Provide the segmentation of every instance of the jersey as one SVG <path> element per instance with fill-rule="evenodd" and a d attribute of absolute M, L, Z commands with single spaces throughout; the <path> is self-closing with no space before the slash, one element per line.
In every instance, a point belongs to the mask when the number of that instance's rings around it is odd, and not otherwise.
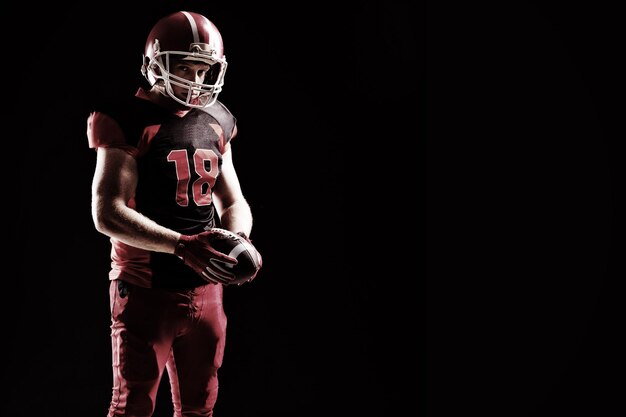
<path fill-rule="evenodd" d="M 135 195 L 127 205 L 159 224 L 183 234 L 191 235 L 219 225 L 219 220 L 212 199 L 212 189 L 220 173 L 225 146 L 233 137 L 236 131 L 236 119 L 220 101 L 204 109 L 191 109 L 183 113 L 174 113 L 151 101 L 146 92 L 140 88 L 132 100 L 99 107 L 89 115 L 87 132 L 90 147 L 96 149 L 103 147 L 123 149 L 137 160 L 138 178 Z M 175 255 L 138 249 L 112 238 L 110 279 L 121 279 L 145 287 L 180 288 L 193 288 L 207 283 Z"/>

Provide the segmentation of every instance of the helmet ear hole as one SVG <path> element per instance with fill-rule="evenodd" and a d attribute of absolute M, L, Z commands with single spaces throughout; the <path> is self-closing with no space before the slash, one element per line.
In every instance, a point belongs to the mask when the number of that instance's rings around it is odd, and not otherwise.
<path fill-rule="evenodd" d="M 155 74 L 159 76 L 161 76 L 161 70 L 159 66 L 155 64 L 153 64 L 150 66 L 150 70 Z"/>

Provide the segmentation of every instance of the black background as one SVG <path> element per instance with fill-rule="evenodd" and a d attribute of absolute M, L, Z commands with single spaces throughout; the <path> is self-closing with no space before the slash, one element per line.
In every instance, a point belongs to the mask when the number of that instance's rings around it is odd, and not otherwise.
<path fill-rule="evenodd" d="M 607 2 L 521 2 L 456 4 L 429 2 L 427 34 L 427 105 L 428 123 L 427 222 L 428 252 L 427 368 L 428 416 L 446 416 L 472 412 L 478 415 L 501 416 L 605 415 L 624 412 L 621 376 L 624 371 L 622 331 L 624 312 L 623 214 L 624 210 L 623 127 L 624 65 L 620 58 L 625 33 L 616 9 Z"/>
<path fill-rule="evenodd" d="M 83 2 L 56 2 L 37 7 L 15 4 L 2 13 L 20 29 L 4 28 L 5 155 L 3 169 L 5 181 L 4 366 L 4 410 L 14 416 L 105 415 L 111 388 L 108 300 L 108 240 L 94 231 L 90 215 L 90 186 L 96 156 L 86 143 L 86 118 L 93 102 L 102 96 L 134 92 L 140 78 L 139 67 L 146 34 L 159 16 L 181 9 L 203 12 L 221 29 L 229 63 L 222 100 L 238 118 L 239 133 L 233 153 L 242 185 L 255 213 L 254 241 L 264 255 L 264 270 L 253 284 L 226 290 L 229 325 L 216 417 L 455 415 L 460 412 L 499 416 L 601 415 L 623 411 L 619 378 L 623 373 L 623 199 L 623 31 L 616 6 L 607 3 L 543 2 L 440 3 L 412 6 L 376 1 L 354 3 L 245 4 L 202 1 L 116 2 L 94 5 Z M 163 384 L 155 417 L 169 415 L 167 386 Z"/>

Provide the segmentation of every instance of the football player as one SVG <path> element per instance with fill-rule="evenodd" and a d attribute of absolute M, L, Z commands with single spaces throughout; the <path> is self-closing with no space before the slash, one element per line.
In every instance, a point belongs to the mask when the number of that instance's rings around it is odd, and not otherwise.
<path fill-rule="evenodd" d="M 210 20 L 198 13 L 181 11 L 164 17 L 155 24 L 147 37 L 141 70 L 148 83 L 127 99 L 95 107 L 87 120 L 88 143 L 97 153 L 92 189 L 92 214 L 96 230 L 110 237 L 111 248 L 110 291 L 113 391 L 107 416 L 149 417 L 154 413 L 157 390 L 165 368 L 169 376 L 175 415 L 212 416 L 218 392 L 218 370 L 222 364 L 227 319 L 222 304 L 223 286 L 233 278 L 225 267 L 237 261 L 215 250 L 210 244 L 218 227 L 249 237 L 253 223 L 251 209 L 243 194 L 233 162 L 231 142 L 237 133 L 236 119 L 218 98 L 223 86 L 227 64 L 220 32 Z"/>

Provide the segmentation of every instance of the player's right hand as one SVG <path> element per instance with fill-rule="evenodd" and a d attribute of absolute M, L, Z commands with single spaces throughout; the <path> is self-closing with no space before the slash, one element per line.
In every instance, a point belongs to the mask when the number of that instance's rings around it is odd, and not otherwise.
<path fill-rule="evenodd" d="M 211 241 L 216 239 L 225 238 L 223 235 L 214 229 L 212 229 L 190 236 L 181 234 L 180 238 L 176 245 L 174 254 L 179 257 L 205 280 L 211 283 L 216 283 L 227 284 L 234 279 L 234 275 L 225 269 L 224 265 L 229 266 L 233 266 L 237 264 L 237 260 L 223 253 L 218 251 L 212 247 Z"/>

